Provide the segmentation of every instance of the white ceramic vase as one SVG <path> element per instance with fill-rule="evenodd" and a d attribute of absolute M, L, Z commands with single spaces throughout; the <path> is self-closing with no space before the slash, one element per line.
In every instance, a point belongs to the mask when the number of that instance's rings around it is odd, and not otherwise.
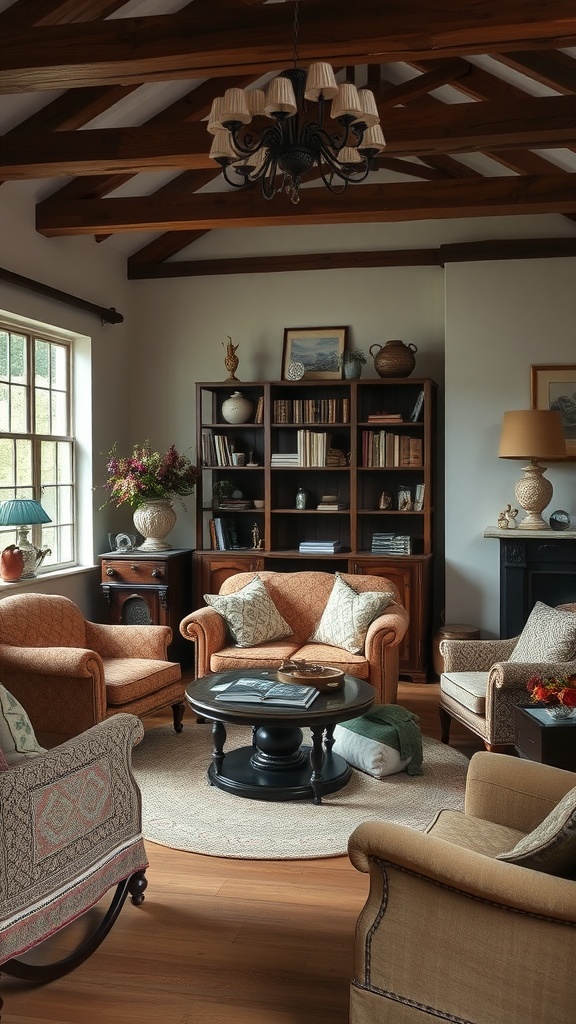
<path fill-rule="evenodd" d="M 243 396 L 241 392 L 236 391 L 222 403 L 222 416 L 228 423 L 235 424 L 239 424 L 247 422 L 251 417 L 253 409 L 253 404 L 251 400 Z"/>
<path fill-rule="evenodd" d="M 144 543 L 137 548 L 141 551 L 158 551 L 171 550 L 171 545 L 164 540 L 176 523 L 177 515 L 173 507 L 172 501 L 168 499 L 157 499 L 144 502 L 133 512 L 133 519 L 135 527 L 144 538 Z"/>

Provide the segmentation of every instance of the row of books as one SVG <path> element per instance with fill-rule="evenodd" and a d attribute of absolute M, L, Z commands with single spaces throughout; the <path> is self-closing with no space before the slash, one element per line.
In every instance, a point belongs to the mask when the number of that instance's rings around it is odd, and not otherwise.
<path fill-rule="evenodd" d="M 422 466 L 423 452 L 422 438 L 385 431 L 362 430 L 362 466 L 367 468 L 374 467 Z"/>
<path fill-rule="evenodd" d="M 308 399 L 274 399 L 273 404 L 273 420 L 274 424 L 295 423 L 350 423 L 350 406 L 348 397 L 342 398 Z"/>
<path fill-rule="evenodd" d="M 385 554 L 392 555 L 411 554 L 411 538 L 406 535 L 401 535 L 393 533 L 372 533 L 371 553 L 376 554 Z"/>
<path fill-rule="evenodd" d="M 229 467 L 234 464 L 232 457 L 234 450 L 233 444 L 226 435 L 213 434 L 209 429 L 202 432 L 201 445 L 201 450 L 202 464 L 205 466 L 218 466 Z"/>
<path fill-rule="evenodd" d="M 227 518 L 223 519 L 218 517 L 213 517 L 208 523 L 212 550 L 243 550 L 242 546 L 238 542 L 236 530 L 234 523 Z"/>

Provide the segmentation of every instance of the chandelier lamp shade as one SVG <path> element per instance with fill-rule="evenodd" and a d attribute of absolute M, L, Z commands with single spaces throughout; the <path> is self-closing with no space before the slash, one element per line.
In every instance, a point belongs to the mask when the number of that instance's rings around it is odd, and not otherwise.
<path fill-rule="evenodd" d="M 340 193 L 351 183 L 362 182 L 373 168 L 375 159 L 386 145 L 373 92 L 348 83 L 338 84 L 332 66 L 327 63 L 314 63 L 306 70 L 297 66 L 297 3 L 295 9 L 294 67 L 283 71 L 269 83 L 267 90 L 230 88 L 213 102 L 207 129 L 214 136 L 209 156 L 221 166 L 226 183 L 238 189 L 259 181 L 265 198 L 270 199 L 283 190 L 295 204 L 299 201 L 301 184 L 305 175 L 316 167 L 323 182 L 331 192 Z"/>
<path fill-rule="evenodd" d="M 504 413 L 499 448 L 499 458 L 523 459 L 529 463 L 524 468 L 524 477 L 516 483 L 515 492 L 518 503 L 527 514 L 519 524 L 522 529 L 541 530 L 550 528 L 543 518 L 542 513 L 552 499 L 553 489 L 551 482 L 543 476 L 546 467 L 541 465 L 539 460 L 558 460 L 566 457 L 566 446 L 562 416 L 557 410 L 511 410 Z"/>
<path fill-rule="evenodd" d="M 40 503 L 32 499 L 14 499 L 3 502 L 0 506 L 0 527 L 12 526 L 17 527 L 18 535 L 18 546 L 22 552 L 24 564 L 22 578 L 32 578 L 36 576 L 35 570 L 46 555 L 51 553 L 49 549 L 39 550 L 28 540 L 28 532 L 31 526 L 53 522 Z"/>

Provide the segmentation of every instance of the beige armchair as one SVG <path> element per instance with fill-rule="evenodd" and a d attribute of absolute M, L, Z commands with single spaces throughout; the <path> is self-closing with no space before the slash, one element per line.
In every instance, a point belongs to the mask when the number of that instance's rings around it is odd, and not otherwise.
<path fill-rule="evenodd" d="M 576 672 L 576 660 L 564 662 L 512 662 L 508 660 L 520 639 L 517 637 L 503 640 L 443 640 L 439 646 L 444 659 L 444 671 L 440 678 L 439 709 L 442 741 L 448 744 L 451 721 L 455 719 L 481 738 L 487 750 L 505 752 L 514 744 L 514 707 L 529 705 L 526 683 L 532 675 L 568 675 Z M 576 603 L 558 606 L 561 610 L 576 612 Z"/>
<path fill-rule="evenodd" d="M 45 983 L 70 972 L 94 952 L 111 928 L 128 894 L 136 905 L 143 903 L 147 857 L 141 833 L 140 793 L 131 772 L 131 747 L 140 741 L 144 731 L 141 722 L 132 715 L 118 715 L 58 747 L 34 756 L 25 756 L 0 772 L 0 972 L 34 982 Z M 81 945 L 63 959 L 48 963 L 29 963 L 26 952 L 90 909 L 114 886 L 115 892 L 108 909 L 90 936 L 82 940 Z"/>
<path fill-rule="evenodd" d="M 184 685 L 179 664 L 167 661 L 167 648 L 173 634 L 168 626 L 98 624 L 87 621 L 74 603 L 63 596 L 39 594 L 15 594 L 0 600 L 0 680 L 26 709 L 40 742 L 47 747 L 60 743 L 119 712 L 128 712 L 139 717 L 172 705 L 175 730 L 181 732 L 184 709 Z"/>
<path fill-rule="evenodd" d="M 488 1024 L 574 1024 L 573 962 L 576 956 L 576 881 L 494 859 L 540 823 L 575 783 L 575 774 L 506 755 L 482 752 L 473 755 L 468 773 L 464 812 L 442 811 L 425 833 L 389 822 L 367 822 L 358 827 L 349 840 L 349 857 L 356 868 L 370 875 L 370 890 L 356 927 L 354 977 L 351 987 L 350 1024 L 428 1024 L 433 1020 Z"/>
<path fill-rule="evenodd" d="M 397 694 L 399 646 L 408 628 L 408 612 L 399 602 L 398 590 L 392 581 L 383 577 L 342 573 L 342 579 L 357 592 L 373 591 L 394 593 L 394 601 L 369 625 L 363 652 L 359 654 L 310 640 L 330 596 L 334 583 L 334 575 L 328 572 L 308 571 L 286 573 L 260 570 L 257 575 L 262 581 L 273 603 L 293 632 L 290 636 L 251 647 L 240 647 L 232 642 L 225 619 L 211 607 L 203 607 L 186 616 L 180 624 L 181 633 L 196 644 L 196 676 L 201 677 L 209 673 L 234 669 L 243 671 L 249 668 L 278 668 L 283 660 L 293 658 L 337 666 L 347 673 L 366 680 L 373 686 L 379 703 L 395 703 Z M 255 573 L 237 573 L 224 581 L 220 590 L 220 595 L 229 595 L 240 590 L 253 580 Z"/>

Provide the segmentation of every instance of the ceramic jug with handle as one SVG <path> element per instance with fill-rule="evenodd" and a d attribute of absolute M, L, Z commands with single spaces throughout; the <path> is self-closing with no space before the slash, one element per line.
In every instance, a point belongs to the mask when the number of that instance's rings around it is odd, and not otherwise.
<path fill-rule="evenodd" d="M 416 345 L 410 343 L 406 345 L 400 340 L 387 340 L 383 345 L 373 344 L 368 351 L 372 354 L 375 349 L 374 364 L 376 371 L 380 377 L 408 377 L 415 365 L 415 353 L 417 349 Z"/>

